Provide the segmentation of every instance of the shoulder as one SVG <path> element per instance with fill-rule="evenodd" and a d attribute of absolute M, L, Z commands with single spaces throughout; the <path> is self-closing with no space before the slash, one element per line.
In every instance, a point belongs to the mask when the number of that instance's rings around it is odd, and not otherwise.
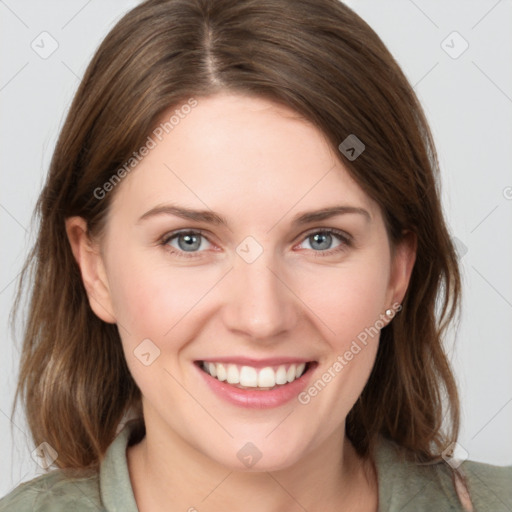
<path fill-rule="evenodd" d="M 141 424 L 137 421 L 131 421 L 126 423 L 108 448 L 97 469 L 57 469 L 18 486 L 10 493 L 0 500 L 0 512 L 67 512 L 71 511 L 84 512 L 102 512 L 119 510 L 125 512 L 138 512 L 130 480 L 126 456 L 126 448 L 131 441 L 137 439 L 141 434 Z"/>
<path fill-rule="evenodd" d="M 466 461 L 460 466 L 461 474 L 465 479 L 475 510 L 488 510 L 508 512 L 512 510 L 512 466 L 501 467 L 472 461 Z"/>
<path fill-rule="evenodd" d="M 420 464 L 406 460 L 403 450 L 393 442 L 381 439 L 378 444 L 375 454 L 375 458 L 379 481 L 379 511 L 393 512 L 397 510 L 418 512 L 435 510 L 439 512 L 473 510 L 463 507 L 465 491 L 469 496 L 474 510 L 491 510 L 495 512 L 512 512 L 512 467 L 499 467 L 466 460 L 459 468 L 452 467 L 443 460 L 434 463 Z"/>
<path fill-rule="evenodd" d="M 24 483 L 17 487 L 6 496 L 0 500 L 0 512 L 62 512 L 71 510 L 82 511 L 99 511 L 104 510 L 101 504 L 98 473 L 89 472 L 85 473 L 65 474 L 62 470 L 58 469 Z"/>

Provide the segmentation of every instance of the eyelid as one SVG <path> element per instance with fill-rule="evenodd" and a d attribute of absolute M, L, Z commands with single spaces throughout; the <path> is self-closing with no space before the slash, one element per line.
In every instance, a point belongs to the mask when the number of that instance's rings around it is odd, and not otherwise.
<path fill-rule="evenodd" d="M 318 227 L 307 230 L 299 235 L 299 240 L 294 246 L 298 245 L 306 240 L 310 236 L 317 233 L 328 233 L 338 237 L 341 243 L 340 246 L 322 251 L 312 251 L 318 256 L 327 256 L 352 245 L 353 241 L 353 237 L 348 233 L 340 229 L 328 227 Z M 206 239 L 208 243 L 213 244 L 209 237 L 204 230 L 197 228 L 185 228 L 170 232 L 168 232 L 159 239 L 159 244 L 165 247 L 168 251 L 181 257 L 189 258 L 200 257 L 206 250 L 198 251 L 184 251 L 168 245 L 171 240 L 182 234 L 189 234 L 198 235 Z"/>
<path fill-rule="evenodd" d="M 353 236 L 345 231 L 336 228 L 324 227 L 317 227 L 308 230 L 302 233 L 298 237 L 300 241 L 302 241 L 312 235 L 316 233 L 328 233 L 336 235 L 346 243 L 353 243 Z"/>
<path fill-rule="evenodd" d="M 311 228 L 297 236 L 296 239 L 302 240 L 312 234 L 322 232 L 333 233 L 350 242 L 354 239 L 348 232 L 335 228 L 323 227 L 317 227 L 315 228 Z M 160 237 L 159 242 L 166 243 L 180 234 L 197 234 L 202 236 L 207 239 L 210 243 L 214 243 L 210 239 L 206 231 L 199 228 L 185 228 L 169 232 Z"/>
<path fill-rule="evenodd" d="M 185 228 L 170 232 L 169 232 L 162 236 L 158 241 L 158 245 L 160 245 L 167 251 L 171 254 L 176 255 L 180 258 L 200 258 L 205 251 L 184 251 L 169 245 L 169 242 L 179 236 L 179 235 L 188 234 L 198 235 L 204 238 L 209 244 L 213 244 L 213 243 L 203 230 L 196 228 Z"/>
<path fill-rule="evenodd" d="M 188 234 L 201 235 L 211 243 L 212 243 L 208 237 L 203 230 L 195 228 L 186 228 L 173 231 L 169 232 L 160 237 L 159 241 L 164 244 L 169 242 L 172 239 L 176 237 L 181 234 Z"/>
<path fill-rule="evenodd" d="M 315 259 L 320 258 L 327 258 L 338 257 L 342 255 L 350 249 L 354 247 L 353 238 L 351 235 L 342 230 L 335 228 L 325 228 L 314 228 L 304 233 L 300 237 L 300 241 L 297 245 L 304 243 L 311 235 L 318 233 L 327 233 L 332 235 L 338 239 L 339 243 L 336 247 L 318 251 L 313 249 L 303 249 L 309 256 L 313 256 Z"/>

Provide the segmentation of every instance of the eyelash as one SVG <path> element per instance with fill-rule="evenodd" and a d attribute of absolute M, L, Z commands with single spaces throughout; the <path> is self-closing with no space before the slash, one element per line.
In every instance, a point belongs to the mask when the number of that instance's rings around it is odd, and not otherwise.
<path fill-rule="evenodd" d="M 345 233 L 339 230 L 332 228 L 324 228 L 320 229 L 316 229 L 305 234 L 302 239 L 303 241 L 315 234 L 321 233 L 335 235 L 341 243 L 336 248 L 323 251 L 313 251 L 316 257 L 324 257 L 333 255 L 344 250 L 348 247 L 352 247 L 352 239 Z M 183 258 L 195 258 L 199 257 L 203 251 L 191 252 L 177 250 L 167 244 L 172 240 L 180 235 L 198 235 L 209 241 L 208 237 L 200 230 L 182 230 L 167 234 L 161 239 L 160 244 L 171 254 Z"/>

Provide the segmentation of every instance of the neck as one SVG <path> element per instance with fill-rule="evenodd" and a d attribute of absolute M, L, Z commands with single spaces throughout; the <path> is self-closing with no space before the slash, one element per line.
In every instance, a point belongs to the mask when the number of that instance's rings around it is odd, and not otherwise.
<path fill-rule="evenodd" d="M 289 467 L 274 471 L 242 471 L 232 470 L 217 463 L 195 449 L 169 429 L 153 429 L 146 427 L 146 435 L 140 443 L 128 448 L 127 455 L 131 481 L 136 501 L 140 512 L 152 512 L 181 510 L 191 512 L 215 510 L 274 512 L 285 510 L 302 510 L 327 512 L 344 510 L 369 512 L 377 510 L 377 482 L 372 462 L 361 459 L 343 433 L 337 430 L 321 445 Z"/>

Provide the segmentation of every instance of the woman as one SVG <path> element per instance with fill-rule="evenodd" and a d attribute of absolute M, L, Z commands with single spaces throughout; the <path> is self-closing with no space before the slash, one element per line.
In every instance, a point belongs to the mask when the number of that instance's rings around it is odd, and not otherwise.
<path fill-rule="evenodd" d="M 510 502 L 511 470 L 470 462 L 460 465 L 451 456 L 459 425 L 457 390 L 442 344 L 442 332 L 456 312 L 461 287 L 455 254 L 442 214 L 436 182 L 438 168 L 432 139 L 421 108 L 407 80 L 376 34 L 346 6 L 333 0 L 149 1 L 129 12 L 106 37 L 86 71 L 57 144 L 45 188 L 38 203 L 41 231 L 23 275 L 35 277 L 18 388 L 40 457 L 60 468 L 19 487 L 0 502 L 0 510 L 190 510 L 506 510 Z"/>

